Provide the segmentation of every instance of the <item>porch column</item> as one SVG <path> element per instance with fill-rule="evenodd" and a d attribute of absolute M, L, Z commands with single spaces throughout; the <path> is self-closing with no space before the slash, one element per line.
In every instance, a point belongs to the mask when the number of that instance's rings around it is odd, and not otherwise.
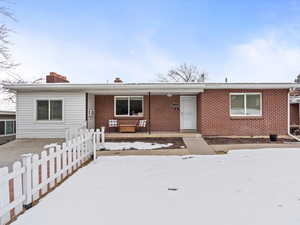
<path fill-rule="evenodd" d="M 148 96 L 148 121 L 149 119 L 148 124 L 148 133 L 151 134 L 151 94 L 149 91 Z"/>

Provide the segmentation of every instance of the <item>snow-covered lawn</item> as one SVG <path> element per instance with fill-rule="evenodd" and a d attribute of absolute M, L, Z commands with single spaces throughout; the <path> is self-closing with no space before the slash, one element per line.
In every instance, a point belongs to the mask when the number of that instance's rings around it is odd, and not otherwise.
<path fill-rule="evenodd" d="M 165 148 L 169 147 L 173 145 L 172 143 L 162 144 L 156 143 L 138 142 L 105 142 L 100 148 L 107 150 L 127 150 L 132 149 L 141 150 L 145 150 L 158 149 Z"/>
<path fill-rule="evenodd" d="M 79 171 L 45 198 L 37 205 L 18 218 L 14 225 L 58 225 L 62 224 L 79 225 L 85 224 L 94 225 L 179 225 L 183 224 L 228 225 L 300 225 L 300 150 L 292 149 L 268 150 L 233 151 L 226 155 L 204 156 L 154 156 L 102 157 Z M 179 189 L 175 191 L 167 189 Z"/>

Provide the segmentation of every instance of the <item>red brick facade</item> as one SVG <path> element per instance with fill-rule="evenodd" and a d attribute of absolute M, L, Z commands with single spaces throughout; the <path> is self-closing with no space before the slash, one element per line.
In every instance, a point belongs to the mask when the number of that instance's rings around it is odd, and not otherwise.
<path fill-rule="evenodd" d="M 175 96 L 169 97 L 165 95 L 153 95 L 150 100 L 151 106 L 151 131 L 180 131 L 180 115 L 179 110 L 174 109 L 171 104 L 179 104 L 179 96 Z M 149 105 L 148 96 L 144 96 L 144 117 L 114 117 L 114 96 L 96 95 L 95 97 L 96 115 L 95 113 L 96 125 L 97 129 L 102 126 L 108 126 L 108 120 L 115 118 L 119 120 L 134 120 L 145 119 L 149 122 Z"/>
<path fill-rule="evenodd" d="M 272 133 L 283 135 L 287 134 L 287 127 L 288 113 L 287 102 L 288 90 L 206 90 L 197 96 L 197 128 L 200 133 L 204 135 L 219 135 L 228 136 L 232 135 L 241 136 L 251 136 L 268 135 Z M 172 106 L 180 103 L 180 96 L 153 95 L 151 98 L 151 131 L 180 131 L 180 111 Z M 233 92 L 258 92 L 262 93 L 262 117 L 230 117 L 229 100 L 229 94 Z M 108 120 L 114 118 L 114 96 L 97 95 L 95 98 L 96 112 L 95 116 L 97 128 L 108 125 Z M 145 119 L 149 121 L 148 109 L 149 105 L 148 96 L 144 96 L 144 117 L 118 117 L 117 120 L 132 120 Z"/>
<path fill-rule="evenodd" d="M 299 105 L 298 103 L 296 104 L 291 104 L 290 107 L 290 124 L 293 125 L 299 125 Z"/>
<path fill-rule="evenodd" d="M 287 134 L 288 109 L 287 105 L 288 97 L 288 90 L 229 90 L 206 90 L 198 96 L 198 101 L 200 114 L 198 117 L 198 130 L 204 135 L 219 135 L 228 136 L 232 135 L 241 136 L 251 136 L 268 135 L 272 133 L 283 135 Z M 233 92 L 262 92 L 262 117 L 230 117 L 229 100 L 229 94 Z"/>

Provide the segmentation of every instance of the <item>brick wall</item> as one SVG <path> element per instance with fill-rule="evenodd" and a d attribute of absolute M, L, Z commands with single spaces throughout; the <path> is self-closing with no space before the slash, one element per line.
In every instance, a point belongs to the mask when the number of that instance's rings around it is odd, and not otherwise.
<path fill-rule="evenodd" d="M 272 133 L 283 135 L 287 134 L 287 123 L 288 115 L 287 100 L 288 90 L 205 90 L 204 92 L 198 95 L 198 130 L 204 135 L 222 135 L 227 136 L 234 135 L 243 136 L 268 135 Z M 262 117 L 252 117 L 242 118 L 230 117 L 229 106 L 229 92 L 262 92 Z"/>
<path fill-rule="evenodd" d="M 290 124 L 293 125 L 299 125 L 299 105 L 298 103 L 296 104 L 291 104 L 290 107 Z"/>
<path fill-rule="evenodd" d="M 287 106 L 287 98 L 288 90 L 206 90 L 197 96 L 197 112 L 198 116 L 197 123 L 197 127 L 200 133 L 204 135 L 221 135 L 228 136 L 232 135 L 243 136 L 249 136 L 268 135 L 272 133 L 283 135 L 287 134 L 287 115 L 288 111 Z M 179 104 L 180 100 L 179 96 L 168 97 L 164 95 L 151 96 L 151 131 L 180 131 L 180 112 L 172 108 L 173 103 Z M 230 117 L 229 112 L 229 94 L 232 92 L 262 92 L 262 111 L 263 115 L 260 117 Z M 96 127 L 107 126 L 108 120 L 114 118 L 114 96 L 109 96 L 97 95 L 95 98 L 96 112 L 95 117 L 96 123 Z M 115 117 L 119 120 L 132 120 L 145 119 L 149 122 L 148 111 L 148 96 L 144 96 L 144 117 L 140 118 L 136 117 Z"/>
<path fill-rule="evenodd" d="M 172 106 L 173 103 L 179 104 L 180 102 L 180 96 L 174 96 L 170 97 L 164 96 L 151 96 L 151 130 L 156 131 L 179 131 L 180 129 L 180 114 L 179 110 L 175 110 Z"/>
<path fill-rule="evenodd" d="M 180 115 L 179 111 L 172 108 L 172 104 L 175 103 L 179 104 L 179 96 L 168 97 L 165 95 L 153 95 L 150 102 L 151 104 L 151 131 L 180 131 Z M 145 119 L 149 122 L 149 115 L 148 117 L 149 107 L 148 96 L 144 96 L 144 117 L 114 117 L 114 96 L 96 95 L 95 98 L 95 105 L 96 109 L 95 116 L 96 128 L 100 128 L 102 126 L 108 126 L 108 120 L 115 118 L 119 120 L 134 120 Z"/>

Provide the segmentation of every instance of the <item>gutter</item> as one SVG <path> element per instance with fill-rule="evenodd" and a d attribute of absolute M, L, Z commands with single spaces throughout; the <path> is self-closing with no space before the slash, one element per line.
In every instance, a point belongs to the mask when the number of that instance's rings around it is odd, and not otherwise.
<path fill-rule="evenodd" d="M 16 115 L 16 112 L 12 111 L 0 111 L 0 115 Z"/>
<path fill-rule="evenodd" d="M 115 91 L 116 89 L 123 90 L 146 90 L 146 92 L 155 90 L 176 89 L 184 89 L 188 90 L 197 89 L 281 89 L 300 88 L 300 84 L 290 83 L 129 83 L 113 84 L 97 83 L 93 84 L 63 83 L 46 83 L 44 84 L 8 84 L 3 86 L 6 88 L 12 90 L 31 90 L 29 91 L 38 90 L 44 90 L 42 91 L 51 90 L 76 90 L 89 91 L 98 90 L 105 91 L 110 90 Z"/>
<path fill-rule="evenodd" d="M 288 135 L 293 138 L 299 142 L 300 142 L 300 139 L 290 133 L 290 95 L 292 88 L 290 88 L 288 94 Z"/>

